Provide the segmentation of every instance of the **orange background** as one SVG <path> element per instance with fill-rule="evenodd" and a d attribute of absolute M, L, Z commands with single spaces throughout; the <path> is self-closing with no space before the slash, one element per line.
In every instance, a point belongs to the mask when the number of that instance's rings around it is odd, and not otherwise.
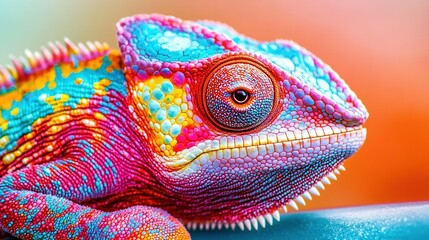
<path fill-rule="evenodd" d="M 150 13 L 155 12 L 172 15 L 185 19 L 210 19 L 227 23 L 240 32 L 259 40 L 271 40 L 277 38 L 291 39 L 313 52 L 340 74 L 363 101 L 371 114 L 367 123 L 368 137 L 362 149 L 345 164 L 347 171 L 339 176 L 339 181 L 330 186 L 305 209 L 411 201 L 429 200 L 429 12 L 429 1 L 421 0 L 399 1 L 382 0 L 378 1 L 289 1 L 191 1 L 64 1 L 45 0 L 36 2 L 26 1 L 0 1 L 0 63 L 8 63 L 8 54 L 22 55 L 24 48 L 35 50 L 50 40 L 60 40 L 66 35 L 75 42 L 91 40 L 106 41 L 116 48 L 115 23 L 121 17 L 138 13 Z"/>

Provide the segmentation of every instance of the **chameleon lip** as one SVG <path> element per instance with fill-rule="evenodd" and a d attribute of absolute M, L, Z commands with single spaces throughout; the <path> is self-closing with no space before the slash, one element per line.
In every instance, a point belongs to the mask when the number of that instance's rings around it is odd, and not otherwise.
<path fill-rule="evenodd" d="M 235 230 L 237 226 L 243 231 L 246 229 L 250 231 L 253 229 L 258 230 L 259 226 L 265 228 L 267 224 L 273 225 L 275 220 L 279 222 L 280 220 L 280 213 L 288 213 L 288 207 L 298 211 L 298 204 L 305 206 L 306 204 L 305 200 L 312 200 L 312 196 L 320 196 L 319 189 L 324 190 L 326 184 L 330 185 L 332 180 L 337 180 L 337 175 L 339 175 L 341 171 L 345 171 L 346 169 L 340 162 L 332 171 L 327 174 L 319 181 L 307 190 L 302 193 L 298 196 L 293 199 L 289 200 L 289 202 L 277 209 L 272 212 L 257 216 L 237 222 L 225 222 L 217 221 L 196 222 L 190 221 L 185 223 L 186 228 L 189 230 L 214 230 L 216 229 L 221 230 L 222 228 Z"/>
<path fill-rule="evenodd" d="M 198 168 L 203 163 L 207 161 L 211 161 L 210 154 L 217 154 L 219 150 L 244 149 L 250 157 L 257 157 L 259 152 L 258 148 L 265 147 L 265 151 L 270 154 L 281 151 L 287 151 L 292 148 L 296 144 L 307 146 L 322 145 L 341 140 L 345 138 L 359 138 L 363 142 L 366 137 L 366 128 L 359 126 L 352 127 L 336 126 L 332 127 L 326 126 L 322 128 L 318 127 L 316 130 L 308 129 L 312 131 L 301 131 L 253 136 L 250 143 L 246 143 L 240 136 L 235 136 L 235 138 L 227 137 L 223 137 L 219 139 L 208 141 L 180 152 L 174 161 L 166 163 L 168 167 L 179 170 L 184 170 L 188 167 L 193 168 Z M 232 154 L 226 156 L 222 153 L 227 158 L 237 157 Z M 242 139 L 242 143 L 236 144 L 237 139 Z"/>

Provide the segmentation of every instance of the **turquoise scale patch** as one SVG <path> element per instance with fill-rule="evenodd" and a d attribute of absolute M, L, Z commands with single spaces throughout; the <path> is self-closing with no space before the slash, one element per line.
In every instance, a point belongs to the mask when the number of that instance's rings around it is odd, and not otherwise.
<path fill-rule="evenodd" d="M 173 86 L 171 82 L 169 81 L 164 81 L 161 85 L 161 89 L 163 92 L 167 94 L 171 94 L 173 90 L 174 87 Z"/>
<path fill-rule="evenodd" d="M 210 57 L 217 54 L 222 54 L 228 51 L 222 47 L 214 43 L 213 39 L 207 38 L 199 34 L 183 31 L 176 28 L 166 28 L 153 23 L 144 22 L 131 27 L 130 32 L 136 40 L 130 43 L 134 45 L 133 47 L 140 55 L 145 57 L 150 60 L 155 59 L 166 62 L 173 62 L 175 61 L 184 62 L 206 58 Z"/>
<path fill-rule="evenodd" d="M 171 136 L 175 137 L 179 135 L 181 131 L 181 126 L 177 124 L 173 124 L 172 128 L 171 126 L 170 132 Z"/>
<path fill-rule="evenodd" d="M 0 127 L 0 137 L 4 136 L 8 136 L 9 140 L 4 149 L 0 149 L 0 155 L 2 155 L 7 151 L 11 151 L 16 145 L 18 139 L 22 136 L 32 131 L 31 125 L 37 120 L 53 113 L 52 105 L 48 104 L 45 100 L 47 97 L 54 96 L 57 100 L 63 94 L 71 95 L 68 101 L 64 102 L 64 106 L 68 106 L 74 109 L 81 98 L 90 98 L 96 91 L 92 88 L 93 84 L 105 78 L 110 80 L 111 84 L 106 87 L 106 91 L 113 90 L 125 97 L 127 94 L 125 83 L 125 79 L 121 70 L 114 70 L 111 72 L 106 72 L 106 67 L 112 63 L 106 55 L 103 60 L 102 66 L 98 70 L 85 69 L 77 73 L 72 73 L 66 78 L 62 77 L 61 69 L 57 66 L 55 67 L 56 77 L 55 76 L 56 87 L 52 89 L 48 88 L 48 82 L 42 89 L 27 93 L 20 102 L 13 101 L 10 109 L 6 110 L 0 110 L 2 118 L 8 122 L 8 129 L 4 132 Z M 83 78 L 86 89 L 81 86 L 77 92 L 77 87 L 73 81 L 77 78 Z M 19 115 L 13 116 L 10 112 L 15 108 L 19 108 Z"/>
<path fill-rule="evenodd" d="M 160 91 L 162 90 L 157 88 L 152 91 L 152 95 L 155 99 L 159 101 L 163 99 L 164 97 L 164 95 L 163 91 Z"/>
<path fill-rule="evenodd" d="M 163 108 L 159 110 L 155 117 L 155 119 L 159 122 L 164 121 L 162 120 L 166 119 L 166 112 L 165 108 Z"/>
<path fill-rule="evenodd" d="M 148 105 L 149 109 L 149 110 L 152 114 L 156 114 L 160 109 L 161 107 L 159 103 L 160 102 L 158 102 L 154 100 L 150 100 Z"/>
<path fill-rule="evenodd" d="M 169 107 L 168 110 L 168 117 L 171 118 L 175 118 L 181 111 L 180 107 L 176 105 L 173 105 Z"/>

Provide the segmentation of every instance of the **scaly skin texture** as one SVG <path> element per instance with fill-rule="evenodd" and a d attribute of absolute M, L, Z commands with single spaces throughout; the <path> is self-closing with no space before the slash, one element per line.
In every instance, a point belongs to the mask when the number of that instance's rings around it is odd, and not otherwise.
<path fill-rule="evenodd" d="M 139 15 L 123 19 L 116 25 L 120 53 L 96 42 L 75 46 L 72 42 L 50 44 L 48 49 L 42 47 L 42 54 L 27 52 L 28 60 L 11 59 L 14 67 L 0 69 L 0 226 L 3 231 L 23 239 L 81 239 L 156 238 L 187 239 L 189 235 L 182 224 L 205 226 L 257 227 L 278 217 L 278 209 L 286 205 L 296 207 L 294 199 L 300 203 L 318 193 L 315 187 L 328 182 L 326 175 L 332 178 L 343 161 L 357 151 L 363 143 L 367 132 L 362 126 L 368 116 L 365 107 L 339 76 L 313 55 L 293 42 L 281 40 L 262 43 L 238 34 L 227 26 L 207 21 L 190 22 L 159 15 Z"/>

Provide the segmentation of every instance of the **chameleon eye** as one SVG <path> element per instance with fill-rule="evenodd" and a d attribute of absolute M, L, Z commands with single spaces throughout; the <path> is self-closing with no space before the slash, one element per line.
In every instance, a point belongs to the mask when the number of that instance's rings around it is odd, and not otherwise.
<path fill-rule="evenodd" d="M 258 64 L 251 61 L 238 59 L 237 60 L 224 62 L 213 68 L 206 78 L 203 86 L 202 97 L 205 113 L 211 121 L 213 125 L 222 130 L 238 132 L 250 130 L 261 126 L 269 117 L 276 104 L 278 92 L 269 72 Z"/>

